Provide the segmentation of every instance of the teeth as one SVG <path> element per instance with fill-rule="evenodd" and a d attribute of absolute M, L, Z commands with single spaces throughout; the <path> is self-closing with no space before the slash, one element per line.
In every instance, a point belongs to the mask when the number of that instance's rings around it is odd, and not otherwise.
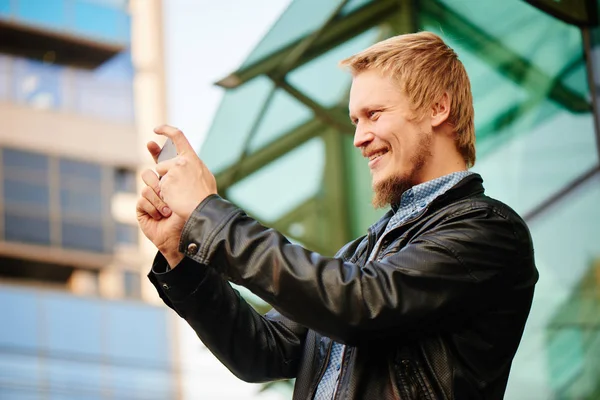
<path fill-rule="evenodd" d="M 384 152 L 380 152 L 373 154 L 369 157 L 369 161 L 371 161 L 378 157 L 379 157 L 386 153 Z"/>

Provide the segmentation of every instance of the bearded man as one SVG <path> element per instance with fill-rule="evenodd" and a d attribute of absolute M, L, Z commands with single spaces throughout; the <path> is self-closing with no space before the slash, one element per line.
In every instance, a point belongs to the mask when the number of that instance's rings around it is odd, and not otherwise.
<path fill-rule="evenodd" d="M 239 378 L 251 382 L 296 378 L 293 399 L 502 399 L 512 363 L 530 310 L 537 274 L 529 230 L 523 220 L 508 206 L 485 195 L 481 176 L 468 170 L 475 162 L 474 111 L 469 79 L 455 52 L 433 33 L 424 32 L 393 37 L 341 62 L 353 75 L 349 105 L 350 117 L 355 127 L 354 144 L 368 160 L 373 182 L 375 207 L 390 207 L 389 212 L 369 229 L 367 234 L 347 244 L 333 257 L 322 256 L 287 241 L 283 235 L 258 223 L 237 207 L 218 196 L 215 180 L 180 130 L 165 125 L 154 131 L 175 141 L 179 156 L 156 165 L 159 177 L 150 169 L 141 174 L 146 185 L 136 207 L 141 229 L 159 250 L 149 276 L 165 303 L 186 320 L 216 357 Z M 228 281 L 244 286 L 273 306 L 273 311 L 261 316 L 233 290 Z M 151 141 L 147 149 L 156 158 L 161 148 Z"/>

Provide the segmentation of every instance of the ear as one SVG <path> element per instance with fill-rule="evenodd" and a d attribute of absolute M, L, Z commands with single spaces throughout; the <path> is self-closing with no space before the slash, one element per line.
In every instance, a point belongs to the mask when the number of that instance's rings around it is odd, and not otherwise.
<path fill-rule="evenodd" d="M 445 92 L 438 101 L 432 105 L 431 112 L 431 123 L 433 127 L 438 127 L 448 120 L 449 115 L 450 111 L 450 98 L 447 92 Z"/>

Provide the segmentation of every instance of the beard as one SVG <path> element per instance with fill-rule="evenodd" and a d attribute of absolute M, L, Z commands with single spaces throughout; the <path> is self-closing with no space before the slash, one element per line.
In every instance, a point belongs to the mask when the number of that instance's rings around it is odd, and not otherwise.
<path fill-rule="evenodd" d="M 427 161 L 432 155 L 431 150 L 432 136 L 432 132 L 423 132 L 417 146 L 415 153 L 410 159 L 411 169 L 405 173 L 393 175 L 373 184 L 374 194 L 372 200 L 372 205 L 376 208 L 383 208 L 390 205 L 399 204 L 403 193 L 417 184 L 419 176 Z"/>

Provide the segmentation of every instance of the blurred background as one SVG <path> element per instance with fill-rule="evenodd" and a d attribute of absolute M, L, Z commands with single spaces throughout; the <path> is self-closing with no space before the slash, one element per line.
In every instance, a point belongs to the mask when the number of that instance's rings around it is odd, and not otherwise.
<path fill-rule="evenodd" d="M 291 399 L 291 382 L 262 385 L 241 383 L 212 356 L 185 323 L 165 307 L 146 278 L 155 251 L 137 229 L 134 208 L 141 184 L 138 172 L 153 165 L 144 144 L 155 138 L 151 128 L 165 122 L 182 128 L 218 179 L 220 193 L 269 226 L 277 228 L 292 241 L 325 254 L 333 254 L 343 243 L 362 234 L 383 212 L 372 210 L 369 170 L 352 143 L 353 129 L 346 114 L 350 76 L 338 68 L 336 62 L 388 36 L 428 29 L 441 35 L 458 53 L 471 78 L 475 103 L 478 160 L 473 170 L 482 174 L 488 194 L 509 204 L 526 219 L 532 231 L 540 277 L 531 314 L 509 381 L 506 399 L 600 399 L 600 141 L 597 102 L 600 79 L 600 37 L 597 0 L 219 0 L 0 0 L 0 323 L 0 399 Z M 259 311 L 268 307 L 242 288 L 238 288 Z"/>

